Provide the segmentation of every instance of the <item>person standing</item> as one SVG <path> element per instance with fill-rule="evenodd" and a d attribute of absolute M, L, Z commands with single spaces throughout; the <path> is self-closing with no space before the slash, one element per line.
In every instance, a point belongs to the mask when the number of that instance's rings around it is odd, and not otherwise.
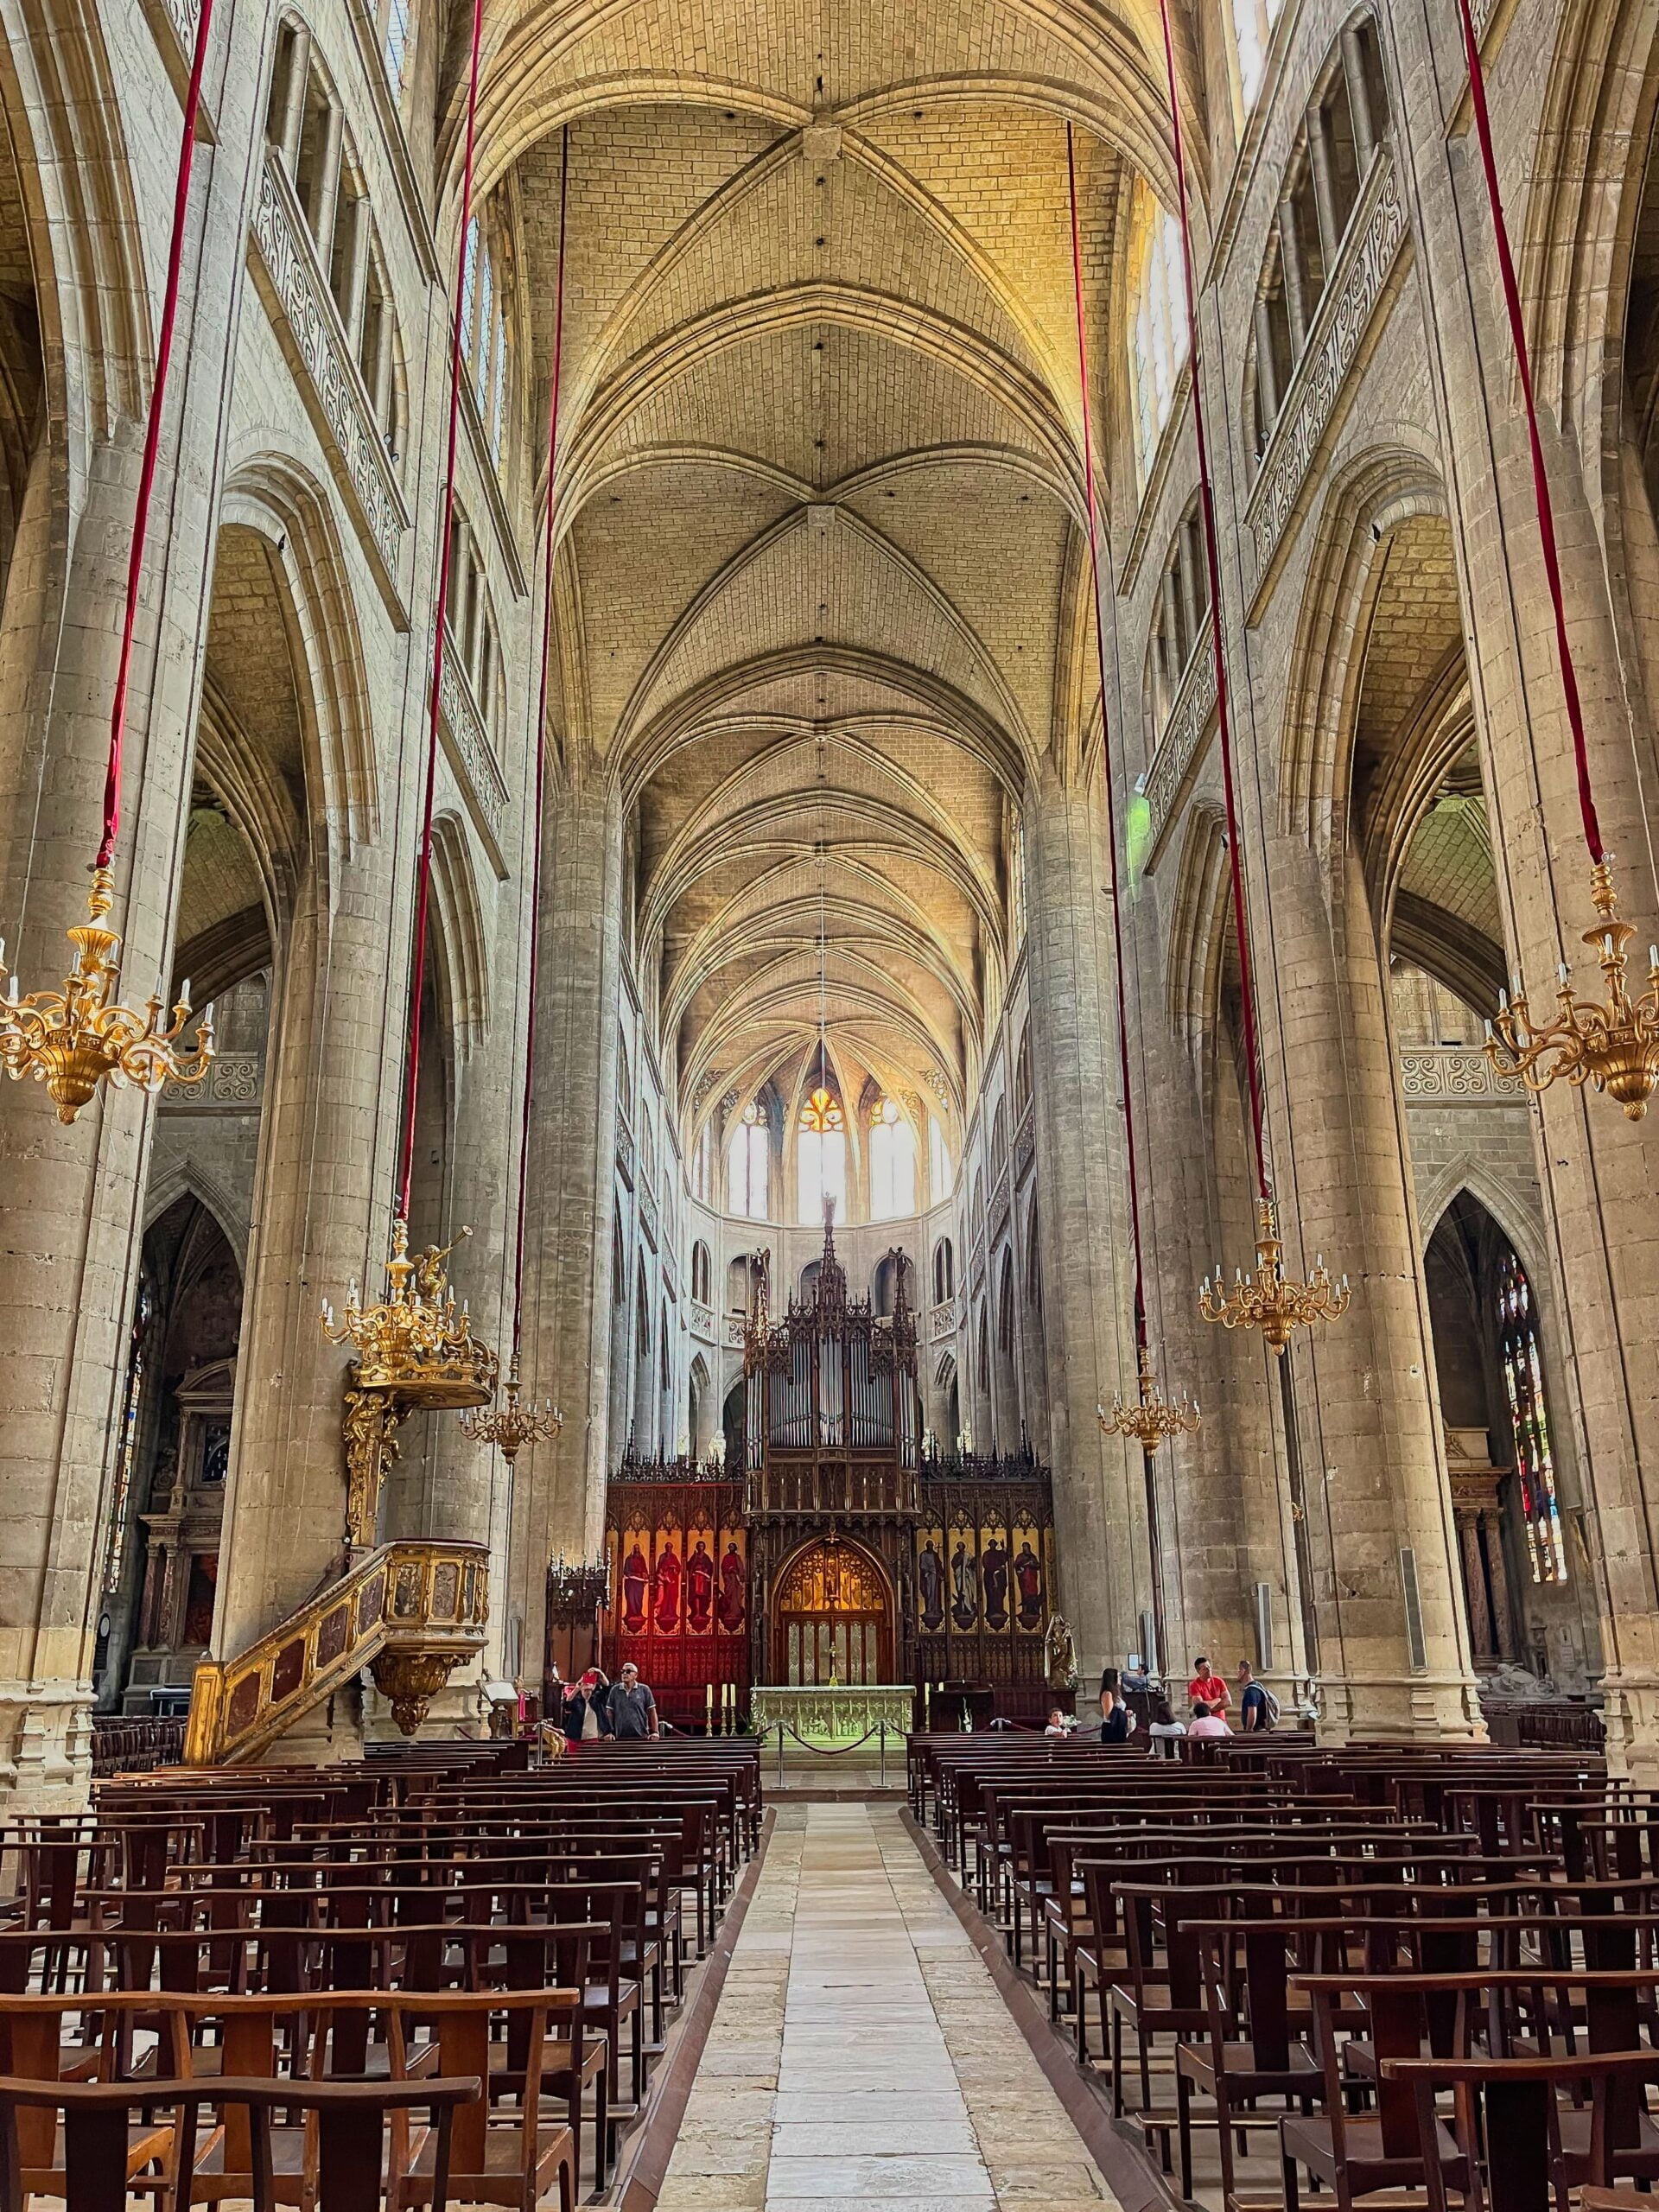
<path fill-rule="evenodd" d="M 628 1662 L 611 1690 L 608 1703 L 610 1730 L 619 1741 L 658 1738 L 660 1726 L 652 1691 L 640 1681 L 636 1663 Z"/>
<path fill-rule="evenodd" d="M 1190 1703 L 1203 1702 L 1213 1715 L 1224 1719 L 1230 1700 L 1226 1681 L 1215 1673 L 1207 1656 L 1198 1656 L 1194 1663 L 1194 1675 L 1188 1685 L 1187 1694 Z"/>
<path fill-rule="evenodd" d="M 1240 1728 L 1243 1732 L 1256 1732 L 1271 1729 L 1274 1719 L 1273 1707 L 1268 1692 L 1255 1678 L 1250 1662 L 1241 1660 L 1238 1668 Z"/>

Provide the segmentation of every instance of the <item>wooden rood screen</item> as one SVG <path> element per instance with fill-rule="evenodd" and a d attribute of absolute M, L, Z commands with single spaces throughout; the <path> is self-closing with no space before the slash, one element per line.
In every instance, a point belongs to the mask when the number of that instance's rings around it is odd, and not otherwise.
<path fill-rule="evenodd" d="M 628 1660 L 638 1665 L 666 1719 L 680 1722 L 705 1721 L 710 1711 L 709 1689 L 718 1725 L 721 1688 L 735 1688 L 734 1706 L 744 1701 L 750 1675 L 748 1530 L 743 1512 L 742 1484 L 700 1476 L 690 1461 L 629 1465 L 608 1485 L 607 1544 L 610 1592 L 602 1662 L 613 1677 Z"/>

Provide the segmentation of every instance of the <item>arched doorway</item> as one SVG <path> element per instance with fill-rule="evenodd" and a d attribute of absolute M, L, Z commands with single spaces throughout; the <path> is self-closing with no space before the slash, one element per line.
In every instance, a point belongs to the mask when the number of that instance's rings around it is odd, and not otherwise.
<path fill-rule="evenodd" d="M 893 1610 L 890 1586 L 881 1566 L 859 1546 L 833 1536 L 806 1544 L 785 1567 L 776 1580 L 772 1618 L 772 1678 L 792 1686 L 879 1684 L 891 1681 Z"/>

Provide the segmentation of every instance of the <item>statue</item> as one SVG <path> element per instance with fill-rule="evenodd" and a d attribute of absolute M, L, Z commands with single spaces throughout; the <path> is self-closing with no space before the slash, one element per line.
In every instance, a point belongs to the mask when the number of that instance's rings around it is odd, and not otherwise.
<path fill-rule="evenodd" d="M 443 1263 L 461 1241 L 472 1234 L 471 1227 L 463 1227 L 450 1245 L 441 1248 L 434 1244 L 426 1246 L 412 1260 L 412 1282 L 415 1292 L 423 1301 L 429 1305 L 442 1306 L 448 1294 L 447 1274 Z"/>
<path fill-rule="evenodd" d="M 1049 1688 L 1055 1691 L 1076 1691 L 1079 1681 L 1075 1645 L 1071 1633 L 1063 1617 L 1058 1611 L 1052 1616 L 1045 1641 L 1045 1655 Z"/>
<path fill-rule="evenodd" d="M 366 1550 L 374 1546 L 379 1492 L 385 1472 L 397 1458 L 398 1448 L 393 1433 L 410 1411 L 385 1391 L 358 1389 L 348 1385 L 344 1394 L 342 1432 L 347 1489 L 346 1535 L 348 1549 Z"/>

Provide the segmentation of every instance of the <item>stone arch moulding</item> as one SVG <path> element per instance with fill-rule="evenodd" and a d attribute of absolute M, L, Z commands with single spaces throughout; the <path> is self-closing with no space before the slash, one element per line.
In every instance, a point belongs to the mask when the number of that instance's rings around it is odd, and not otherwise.
<path fill-rule="evenodd" d="M 267 541 L 277 579 L 301 705 L 313 849 L 321 842 L 315 832 L 327 824 L 330 850 L 339 836 L 338 863 L 348 864 L 359 847 L 375 842 L 380 830 L 380 795 L 370 690 L 344 546 L 327 495 L 303 466 L 287 455 L 264 453 L 238 463 L 229 479 L 220 505 L 219 527 L 245 526 Z"/>
<path fill-rule="evenodd" d="M 0 0 L 0 105 L 14 147 L 27 150 L 16 166 L 25 207 L 46 368 L 49 423 L 58 427 L 72 507 L 79 505 L 93 451 L 111 437 L 120 420 L 142 411 L 153 370 L 152 315 L 132 168 L 118 126 L 123 110 L 99 27 L 99 14 L 65 0 Z"/>
<path fill-rule="evenodd" d="M 1509 1240 L 1534 1285 L 1552 1286 L 1554 1279 L 1547 1257 L 1547 1232 L 1542 1217 L 1522 1195 L 1500 1179 L 1474 1154 L 1461 1154 L 1438 1173 L 1421 1204 L 1419 1224 L 1420 1255 L 1426 1256 L 1433 1236 L 1458 1197 L 1465 1192 L 1483 1206 Z"/>
<path fill-rule="evenodd" d="M 1319 514 L 1286 688 L 1285 720 L 1278 737 L 1281 829 L 1326 849 L 1326 858 L 1335 866 L 1345 836 L 1348 767 L 1364 665 L 1369 620 L 1384 572 L 1382 552 L 1391 531 L 1411 518 L 1449 512 L 1438 467 L 1427 454 L 1398 447 L 1371 449 L 1359 455 L 1329 484 Z"/>
<path fill-rule="evenodd" d="M 437 816 L 433 827 L 434 954 L 442 1014 L 453 1035 L 458 1058 L 467 1059 L 487 1033 L 491 1010 L 489 959 L 470 843 L 459 815 L 448 810 Z"/>
<path fill-rule="evenodd" d="M 194 1198 L 212 1217 L 235 1257 L 245 1286 L 249 1264 L 249 1231 L 239 1224 L 239 1211 L 217 1181 L 194 1161 L 179 1161 L 153 1180 L 146 1190 L 142 1232 L 146 1234 L 177 1199 L 185 1194 Z"/>
<path fill-rule="evenodd" d="M 1171 1028 L 1195 1060 L 1199 1060 L 1215 1024 L 1219 1001 L 1220 979 L 1230 913 L 1224 819 L 1219 808 L 1206 802 L 1194 804 L 1188 810 L 1168 933 L 1166 1003 Z"/>

